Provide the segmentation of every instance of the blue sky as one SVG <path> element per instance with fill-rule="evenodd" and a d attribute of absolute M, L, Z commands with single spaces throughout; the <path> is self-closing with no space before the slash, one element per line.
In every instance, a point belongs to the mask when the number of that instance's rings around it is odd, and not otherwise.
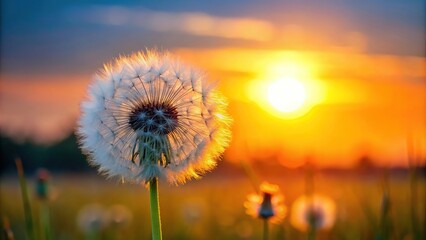
<path fill-rule="evenodd" d="M 2 23 L 1 48 L 2 72 L 11 74 L 60 73 L 91 72 L 107 60 L 122 53 L 126 54 L 135 50 L 153 46 L 168 49 L 184 47 L 197 48 L 204 48 L 225 46 L 263 48 L 292 48 L 278 41 L 266 42 L 207 36 L 196 36 L 176 31 L 158 31 L 128 23 L 117 26 L 88 20 L 94 9 L 117 7 L 143 14 L 148 11 L 167 13 L 202 13 L 217 17 L 234 18 L 253 18 L 270 23 L 275 27 L 292 24 L 301 25 L 307 29 L 318 29 L 332 40 L 329 44 L 340 45 L 344 40 L 341 33 L 352 31 L 359 32 L 368 37 L 368 46 L 366 50 L 371 53 L 419 56 L 424 56 L 425 28 L 424 1 L 419 0 L 405 1 L 401 0 L 395 1 L 378 0 L 374 1 L 326 1 L 193 1 L 182 1 L 172 4 L 168 1 L 41 1 L 2 1 Z M 307 50 L 321 48 L 321 46 L 306 46 Z"/>

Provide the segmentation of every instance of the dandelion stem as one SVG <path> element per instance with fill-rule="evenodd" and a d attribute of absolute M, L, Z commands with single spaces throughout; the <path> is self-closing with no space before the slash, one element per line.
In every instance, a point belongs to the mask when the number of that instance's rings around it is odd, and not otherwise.
<path fill-rule="evenodd" d="M 91 230 L 87 233 L 86 234 L 86 240 L 98 240 L 100 239 L 99 235 L 98 230 Z"/>
<path fill-rule="evenodd" d="M 265 218 L 264 221 L 263 237 L 263 240 L 268 240 L 269 236 L 269 226 L 268 219 Z"/>
<path fill-rule="evenodd" d="M 21 159 L 16 159 L 15 161 L 18 173 L 21 191 L 25 217 L 26 223 L 26 227 L 27 235 L 28 239 L 32 240 L 36 239 L 35 235 L 34 226 L 30 202 L 28 194 L 27 185 L 25 177 L 22 163 Z"/>
<path fill-rule="evenodd" d="M 316 238 L 316 231 L 314 227 L 313 226 L 309 226 L 308 232 L 307 235 L 307 240 L 315 240 Z M 311 223 L 310 225 L 312 225 Z"/>
<path fill-rule="evenodd" d="M 150 198 L 151 222 L 152 228 L 152 239 L 155 240 L 161 240 L 162 238 L 161 224 L 160 211 L 159 203 L 158 188 L 158 182 L 157 178 L 154 178 L 149 182 Z"/>

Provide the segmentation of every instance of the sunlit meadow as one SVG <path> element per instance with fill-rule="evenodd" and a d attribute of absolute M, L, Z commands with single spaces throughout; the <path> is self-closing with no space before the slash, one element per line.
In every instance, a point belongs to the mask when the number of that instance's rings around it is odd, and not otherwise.
<path fill-rule="evenodd" d="M 115 4 L 108 1 L 36 2 L 19 0 L 1 2 L 0 143 L 0 195 L 1 239 L 58 240 L 91 239 L 250 239 L 325 240 L 418 240 L 426 238 L 426 86 L 424 1 L 381 0 L 362 3 L 347 0 L 318 2 L 296 1 L 220 1 L 216 2 L 186 1 L 175 3 L 124 1 Z M 155 208 L 159 196 L 159 210 Z"/>
<path fill-rule="evenodd" d="M 263 224 L 261 219 L 256 219 L 246 214 L 243 204 L 249 194 L 255 191 L 252 185 L 241 173 L 236 172 L 235 177 L 209 176 L 200 181 L 192 182 L 177 188 L 165 185 L 160 186 L 164 235 L 164 239 L 262 239 Z M 126 206 L 131 212 L 133 217 L 130 223 L 119 230 L 110 227 L 101 230 L 102 239 L 150 239 L 150 221 L 148 204 L 149 200 L 147 191 L 137 186 L 122 185 L 116 182 L 105 181 L 102 177 L 58 174 L 51 177 L 51 190 L 55 196 L 50 202 L 53 239 L 84 239 L 84 233 L 78 226 L 77 220 L 78 212 L 88 204 L 99 204 L 105 208 L 118 204 Z M 336 221 L 331 230 L 318 230 L 318 239 L 376 239 L 379 229 L 383 192 L 380 177 L 366 175 L 361 177 L 327 174 L 320 174 L 315 179 L 316 192 L 326 194 L 336 202 Z M 390 217 L 392 222 L 391 239 L 414 239 L 412 227 L 411 206 L 415 210 L 416 224 L 420 232 L 424 236 L 425 207 L 424 180 L 418 183 L 418 199 L 413 206 L 410 197 L 410 185 L 406 176 L 396 176 L 388 183 L 391 187 L 390 195 L 391 207 Z M 2 180 L 1 190 L 2 214 L 8 217 L 16 239 L 25 239 L 25 231 L 24 216 L 18 183 L 14 179 Z M 305 185 L 302 174 L 289 173 L 284 176 L 269 179 L 280 186 L 285 197 L 285 203 L 288 207 L 301 195 L 305 194 Z M 270 239 L 306 239 L 306 234 L 291 225 L 290 221 L 291 213 L 289 208 L 286 218 L 279 224 L 270 225 Z M 30 194 L 36 219 L 39 214 L 38 201 L 32 188 Z M 34 181 L 29 181 L 30 186 L 34 186 Z M 120 231 L 119 235 L 113 232 Z"/>

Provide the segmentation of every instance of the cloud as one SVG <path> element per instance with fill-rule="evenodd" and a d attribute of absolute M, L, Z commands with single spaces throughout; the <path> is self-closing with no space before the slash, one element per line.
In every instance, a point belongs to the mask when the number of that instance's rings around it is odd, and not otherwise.
<path fill-rule="evenodd" d="M 258 41 L 270 41 L 274 35 L 275 30 L 273 25 L 267 21 L 251 18 L 236 18 L 215 16 L 201 12 L 183 12 L 177 13 L 153 11 L 142 9 L 131 9 L 126 7 L 110 6 L 97 6 L 86 9 L 78 18 L 81 20 L 93 23 L 111 26 L 134 26 L 158 32 L 181 32 L 198 36 L 207 36 L 232 39 L 240 39 Z"/>

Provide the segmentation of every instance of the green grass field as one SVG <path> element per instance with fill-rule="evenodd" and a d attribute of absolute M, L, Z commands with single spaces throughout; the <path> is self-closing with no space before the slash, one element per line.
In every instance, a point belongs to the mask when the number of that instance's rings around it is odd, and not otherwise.
<path fill-rule="evenodd" d="M 254 190 L 248 179 L 241 176 L 237 177 L 213 175 L 207 175 L 205 178 L 176 187 L 160 182 L 160 201 L 164 239 L 262 239 L 262 222 L 247 215 L 243 206 L 246 196 Z M 150 239 L 150 231 L 149 198 L 147 189 L 141 186 L 123 184 L 105 180 L 102 176 L 86 175 L 57 175 L 52 176 L 49 187 L 53 196 L 50 206 L 53 240 L 86 239 L 85 235 L 79 230 L 76 219 L 80 209 L 87 204 L 97 203 L 107 207 L 117 204 L 125 205 L 132 213 L 133 219 L 130 224 L 119 229 L 115 228 L 104 229 L 98 239 Z M 349 239 L 384 239 L 376 237 L 380 227 L 380 212 L 383 192 L 381 176 L 370 175 L 354 176 L 347 176 L 318 173 L 315 177 L 315 191 L 329 196 L 335 200 L 337 207 L 337 220 L 332 230 L 319 232 L 316 239 L 333 239 L 338 240 Z M 390 176 L 389 181 L 391 210 L 390 239 L 417 239 L 412 228 L 417 229 L 418 239 L 425 239 L 425 180 L 421 177 L 417 182 L 417 193 L 415 205 L 411 204 L 412 191 L 410 187 L 409 177 L 405 175 Z M 9 177 L 1 179 L 1 194 L 0 199 L 1 215 L 8 218 L 16 239 L 25 239 L 25 224 L 20 190 L 17 178 Z M 279 185 L 285 197 L 285 202 L 288 208 L 295 199 L 305 191 L 304 176 L 295 174 L 290 176 L 282 176 L 267 179 L 268 181 Z M 305 233 L 299 232 L 289 224 L 288 214 L 282 225 L 271 225 L 271 239 L 306 239 Z M 38 226 L 38 210 L 39 202 L 35 196 L 33 179 L 28 181 L 33 212 Z"/>

